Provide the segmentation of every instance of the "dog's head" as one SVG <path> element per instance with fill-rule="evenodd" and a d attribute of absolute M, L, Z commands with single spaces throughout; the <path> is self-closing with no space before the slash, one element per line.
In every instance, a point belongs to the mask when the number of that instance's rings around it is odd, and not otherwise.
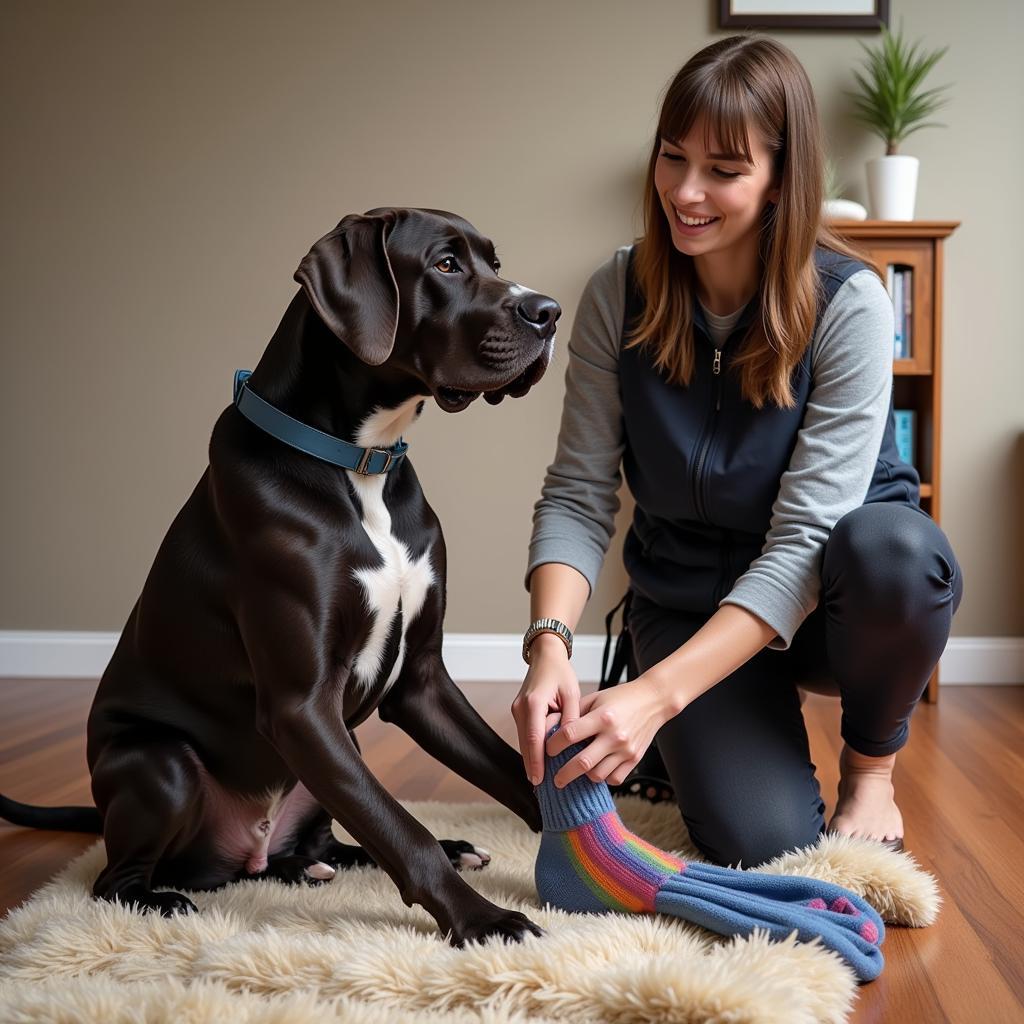
<path fill-rule="evenodd" d="M 315 243 L 294 274 L 311 304 L 328 328 L 365 363 L 406 373 L 418 379 L 444 411 L 460 411 L 482 394 L 489 403 L 498 404 L 506 395 L 523 396 L 542 376 L 551 360 L 555 326 L 562 309 L 553 299 L 501 278 L 493 244 L 462 217 L 435 209 L 383 208 L 345 217 L 334 230 Z"/>

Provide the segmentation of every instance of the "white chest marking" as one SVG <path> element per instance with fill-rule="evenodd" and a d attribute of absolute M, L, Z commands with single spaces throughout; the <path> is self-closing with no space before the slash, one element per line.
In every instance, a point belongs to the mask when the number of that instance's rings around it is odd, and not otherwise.
<path fill-rule="evenodd" d="M 367 642 L 354 660 L 353 672 L 357 685 L 368 688 L 379 674 L 386 643 L 400 604 L 402 615 L 402 625 L 397 658 L 386 682 L 385 692 L 395 682 L 404 661 L 406 632 L 410 624 L 422 610 L 428 590 L 436 579 L 427 552 L 414 559 L 406 545 L 393 534 L 391 517 L 383 498 L 386 475 L 366 476 L 347 471 L 363 509 L 362 525 L 378 552 L 383 564 L 377 567 L 354 570 L 354 575 L 363 587 L 365 600 L 374 618 Z M 356 441 L 361 446 L 385 447 L 395 443 L 415 416 L 417 406 L 424 400 L 417 397 L 395 409 L 376 409 L 360 427 Z"/>

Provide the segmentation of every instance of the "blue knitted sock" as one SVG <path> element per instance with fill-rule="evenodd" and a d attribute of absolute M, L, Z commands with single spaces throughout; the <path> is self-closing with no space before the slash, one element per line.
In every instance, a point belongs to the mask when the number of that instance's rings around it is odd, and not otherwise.
<path fill-rule="evenodd" d="M 586 745 L 578 742 L 546 761 L 544 778 L 536 789 L 544 827 L 535 869 L 535 880 L 540 901 L 567 911 L 598 913 L 619 912 L 662 913 L 681 918 L 723 935 L 747 935 L 759 928 L 780 940 L 795 932 L 801 942 L 817 939 L 841 955 L 862 981 L 876 978 L 884 964 L 879 946 L 884 938 L 884 925 L 878 913 L 859 896 L 833 884 L 804 877 L 774 875 L 684 861 L 658 849 L 624 827 L 605 783 L 592 783 L 584 774 L 561 790 L 553 785 L 554 774 Z"/>

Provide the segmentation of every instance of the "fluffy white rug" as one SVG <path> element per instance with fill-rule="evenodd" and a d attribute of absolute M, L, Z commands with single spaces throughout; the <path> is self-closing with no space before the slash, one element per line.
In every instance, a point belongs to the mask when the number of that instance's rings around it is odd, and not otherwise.
<path fill-rule="evenodd" d="M 339 872 L 332 882 L 314 889 L 248 881 L 213 893 L 191 894 L 201 913 L 164 920 L 91 899 L 88 889 L 103 863 L 102 843 L 90 849 L 0 923 L 0 1017 L 5 1022 L 157 1022 L 276 1024 L 341 1021 L 366 1024 L 418 1021 L 451 1024 L 504 1024 L 508 1022 L 769 1022 L 783 1024 L 844 1021 L 856 997 L 856 979 L 837 955 L 815 943 L 769 942 L 762 932 L 745 939 L 725 939 L 675 919 L 647 916 L 570 914 L 538 908 L 532 868 L 539 838 L 499 804 L 402 803 L 439 838 L 468 839 L 494 855 L 486 870 L 464 874 L 467 881 L 494 902 L 524 912 L 550 934 L 508 946 L 496 941 L 457 950 L 442 942 L 432 919 L 419 907 L 406 908 L 389 878 L 373 867 Z M 865 841 L 822 836 L 815 847 L 785 855 L 758 870 L 813 876 L 842 885 L 864 896 L 889 923 L 921 927 L 935 920 L 940 902 L 935 880 L 906 854 L 895 854 Z M 688 842 L 676 808 L 625 797 L 618 804 L 627 827 L 687 859 L 700 860 Z"/>

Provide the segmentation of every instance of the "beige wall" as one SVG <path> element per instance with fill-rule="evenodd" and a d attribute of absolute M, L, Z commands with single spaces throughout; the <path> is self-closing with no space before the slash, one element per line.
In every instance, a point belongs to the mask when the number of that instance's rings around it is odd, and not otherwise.
<path fill-rule="evenodd" d="M 688 56 L 719 35 L 712 3 L 673 0 L 426 4 L 6 2 L 0 44 L 3 236 L 0 440 L 2 475 L 0 629 L 120 629 L 163 535 L 204 467 L 210 426 L 229 399 L 232 370 L 254 365 L 295 289 L 291 274 L 311 243 L 347 213 L 390 204 L 440 207 L 460 212 L 496 241 L 508 276 L 558 297 L 565 309 L 556 363 L 528 398 L 448 416 L 432 406 L 409 437 L 418 471 L 450 538 L 449 631 L 516 631 L 529 611 L 521 582 L 533 504 L 556 439 L 569 325 L 589 272 L 638 230 L 638 188 L 662 87 Z M 944 524 L 963 563 L 968 590 L 953 631 L 963 635 L 1023 635 L 1024 356 L 1015 280 L 1024 206 L 1019 185 L 1024 153 L 1018 103 L 1024 92 L 1024 20 L 1017 0 L 984 0 L 968 5 L 896 0 L 894 16 L 930 47 L 951 45 L 934 81 L 956 83 L 943 128 L 921 131 L 904 148 L 923 160 L 917 216 L 964 222 L 947 244 Z M 865 202 L 863 164 L 880 146 L 847 119 L 843 93 L 869 33 L 778 32 L 805 64 L 816 88 L 824 125 L 850 197 Z M 593 632 L 622 588 L 620 533 L 582 628 Z"/>

